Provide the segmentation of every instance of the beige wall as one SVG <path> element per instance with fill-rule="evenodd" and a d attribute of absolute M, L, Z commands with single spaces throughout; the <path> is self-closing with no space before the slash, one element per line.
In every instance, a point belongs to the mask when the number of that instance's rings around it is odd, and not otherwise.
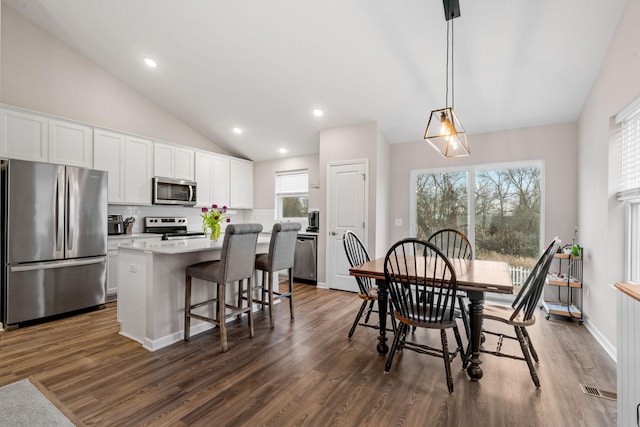
<path fill-rule="evenodd" d="M 309 209 L 319 209 L 320 205 L 319 196 L 319 174 L 318 169 L 319 155 L 304 156 L 258 162 L 254 162 L 254 209 L 275 209 L 275 176 L 276 172 L 299 170 L 307 169 L 309 173 Z"/>
<path fill-rule="evenodd" d="M 119 80 L 102 68 L 51 36 L 2 2 L 1 15 L 1 55 L 0 84 L 3 90 L 0 94 L 0 102 L 112 129 L 226 154 L 227 152 Z"/>
<path fill-rule="evenodd" d="M 377 155 L 378 151 L 378 145 L 387 141 L 379 139 L 379 130 L 376 122 L 368 122 L 366 123 L 324 130 L 320 133 L 319 154 L 320 200 L 321 230 L 318 241 L 318 254 L 319 282 L 326 283 L 326 254 L 328 217 L 326 209 L 327 193 L 327 170 L 329 162 L 352 160 L 368 160 L 369 166 L 368 216 L 367 221 L 368 227 L 367 244 L 369 252 L 378 255 L 376 251 L 376 236 L 377 198 L 376 193 L 378 182 L 378 177 L 376 172 L 378 165 Z M 380 187 L 380 191 L 384 191 L 384 187 Z"/>
<path fill-rule="evenodd" d="M 552 238 L 557 235 L 564 241 L 570 241 L 577 222 L 577 123 L 558 124 L 553 125 L 473 135 L 469 136 L 471 156 L 457 159 L 444 159 L 426 142 L 395 144 L 391 146 L 391 191 L 390 243 L 397 241 L 410 235 L 409 220 L 410 172 L 413 170 L 522 161 L 544 160 L 545 179 L 544 240 L 548 242 Z M 395 218 L 402 220 L 402 226 L 393 226 Z"/>
<path fill-rule="evenodd" d="M 615 195 L 616 188 L 615 177 L 619 165 L 614 162 L 611 144 L 611 118 L 640 96 L 640 52 L 639 48 L 640 32 L 640 1 L 632 0 L 627 5 L 599 73 L 585 104 L 579 122 L 579 224 L 581 232 L 581 242 L 586 249 L 585 270 L 585 310 L 587 317 L 587 326 L 611 344 L 610 352 L 615 352 L 616 343 L 616 292 L 610 285 L 625 278 L 624 269 L 625 207 L 617 201 Z"/>

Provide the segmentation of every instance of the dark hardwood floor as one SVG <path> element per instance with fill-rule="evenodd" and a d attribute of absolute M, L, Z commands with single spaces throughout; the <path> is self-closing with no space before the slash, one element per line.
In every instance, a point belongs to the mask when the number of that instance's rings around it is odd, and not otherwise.
<path fill-rule="evenodd" d="M 254 339 L 249 338 L 245 320 L 229 324 L 229 352 L 222 354 L 216 329 L 194 336 L 188 343 L 182 342 L 152 353 L 118 334 L 115 302 L 105 309 L 0 333 L 0 386 L 31 376 L 35 377 L 86 425 L 203 425 L 272 425 L 474 426 L 614 426 L 617 403 L 583 394 L 579 382 L 615 392 L 616 386 L 615 365 L 584 327 L 558 318 L 547 321 L 539 311 L 536 325 L 529 329 L 541 359 L 538 367 L 542 388 L 535 389 L 524 362 L 483 354 L 484 379 L 470 383 L 458 357 L 453 363 L 455 393 L 448 395 L 442 359 L 406 351 L 397 356 L 389 375 L 383 375 L 384 359 L 375 353 L 377 330 L 358 328 L 351 342 L 345 338 L 361 301 L 353 294 L 295 284 L 296 319 L 290 323 L 287 304 L 276 305 L 276 328 L 270 330 L 267 310 L 256 312 Z M 439 335 L 418 330 L 416 339 L 438 339 Z M 502 347 L 518 352 L 510 342 Z"/>

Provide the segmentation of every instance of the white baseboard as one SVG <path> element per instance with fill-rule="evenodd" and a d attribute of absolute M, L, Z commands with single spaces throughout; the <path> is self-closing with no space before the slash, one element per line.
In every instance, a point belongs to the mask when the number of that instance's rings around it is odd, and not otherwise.
<path fill-rule="evenodd" d="M 583 324 L 591 334 L 607 353 L 613 361 L 617 363 L 617 350 L 606 338 L 587 318 Z"/>

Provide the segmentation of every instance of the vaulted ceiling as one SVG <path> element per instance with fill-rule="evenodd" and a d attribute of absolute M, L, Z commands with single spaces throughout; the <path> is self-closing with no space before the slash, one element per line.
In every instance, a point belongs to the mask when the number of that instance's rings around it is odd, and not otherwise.
<path fill-rule="evenodd" d="M 446 24 L 441 0 L 325 0 L 316 2 L 292 0 L 2 0 L 40 26 L 229 151 L 256 161 L 318 152 L 318 134 L 322 129 L 376 120 L 391 144 L 422 140 L 429 110 L 445 107 L 445 60 Z M 525 1 L 501 0 L 460 0 L 461 17 L 455 20 L 455 110 L 469 134 L 577 120 L 628 0 L 547 0 Z M 144 57 L 152 57 L 159 65 L 153 70 L 143 64 Z M 325 115 L 319 118 L 310 114 L 314 108 L 321 108 Z M 231 131 L 235 126 L 244 130 L 239 136 Z M 277 152 L 282 146 L 289 151 L 284 155 Z"/>

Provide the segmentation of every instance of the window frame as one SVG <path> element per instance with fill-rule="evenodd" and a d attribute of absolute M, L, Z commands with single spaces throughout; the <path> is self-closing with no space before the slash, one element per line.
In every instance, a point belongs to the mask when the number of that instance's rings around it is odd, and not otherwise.
<path fill-rule="evenodd" d="M 275 206 L 274 213 L 274 219 L 277 221 L 288 221 L 299 222 L 308 220 L 308 216 L 302 217 L 283 217 L 283 202 L 284 198 L 295 197 L 307 197 L 307 211 L 308 209 L 308 203 L 309 187 L 308 183 L 309 177 L 309 173 L 308 169 L 299 169 L 301 170 L 276 171 L 275 176 L 275 185 L 274 190 L 275 199 L 274 206 Z M 278 179 L 280 176 L 291 175 L 302 175 L 306 175 L 306 191 L 290 191 L 278 192 Z"/>
<path fill-rule="evenodd" d="M 545 247 L 545 201 L 546 197 L 545 178 L 545 164 L 543 160 L 526 160 L 524 161 L 517 161 L 456 166 L 441 168 L 416 169 L 410 171 L 410 192 L 409 235 L 415 237 L 417 234 L 417 212 L 416 189 L 417 176 L 421 174 L 446 173 L 457 172 L 467 172 L 467 217 L 468 231 L 467 236 L 472 245 L 472 249 L 474 254 L 476 253 L 475 240 L 475 178 L 477 172 L 484 171 L 507 169 L 526 168 L 537 167 L 540 171 L 540 190 L 541 194 L 540 209 L 540 223 L 539 252 Z"/>

